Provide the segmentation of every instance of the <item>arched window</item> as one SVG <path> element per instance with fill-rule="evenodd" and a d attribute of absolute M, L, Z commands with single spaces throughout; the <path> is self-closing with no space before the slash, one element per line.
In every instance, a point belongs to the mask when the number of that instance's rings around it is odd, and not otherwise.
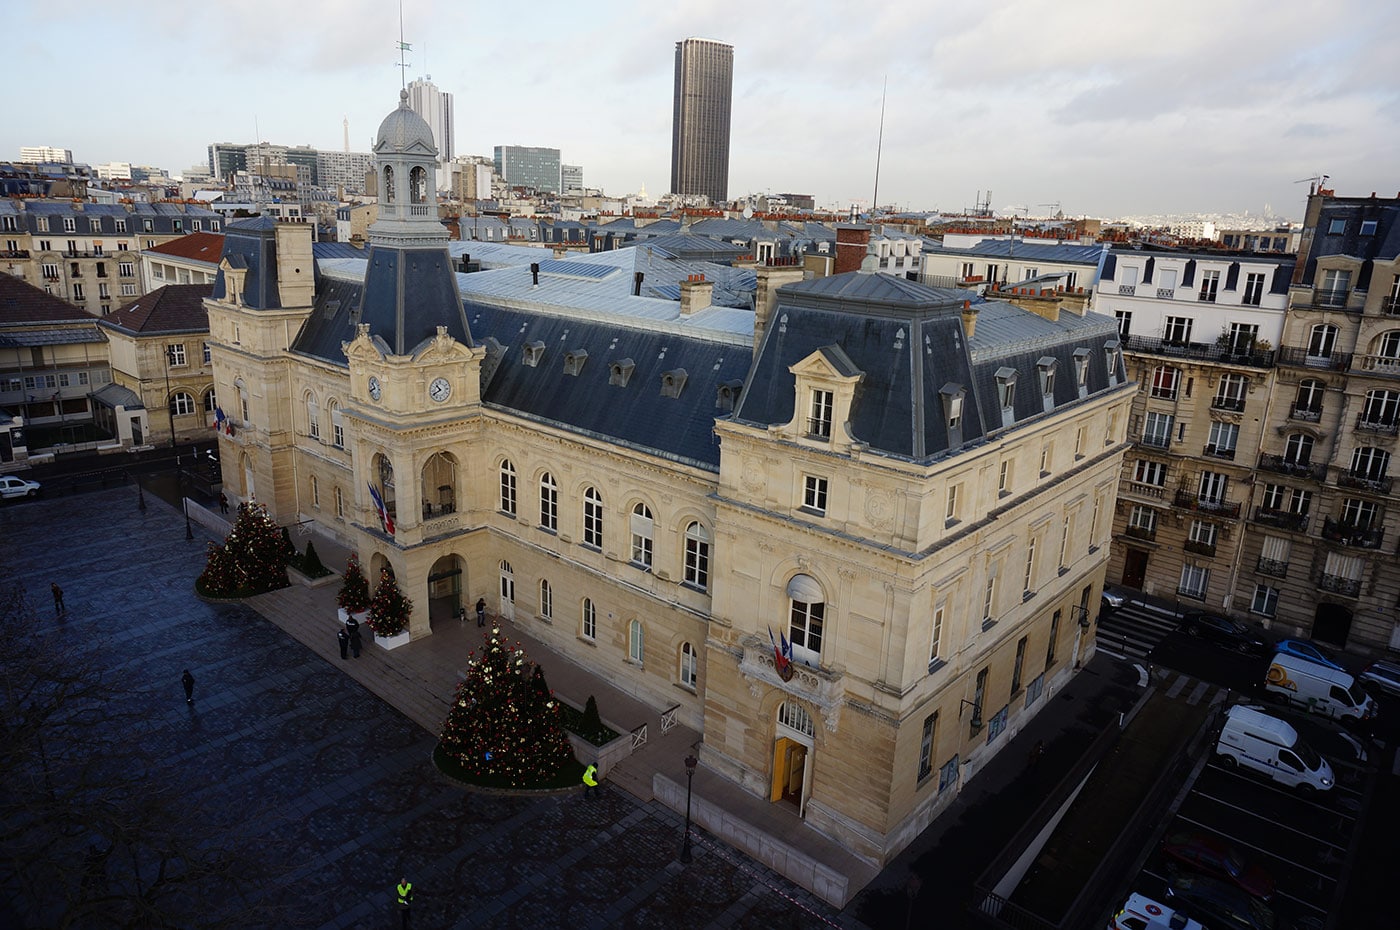
<path fill-rule="evenodd" d="M 1387 451 L 1379 448 L 1369 447 L 1358 447 L 1353 452 L 1350 471 L 1354 477 L 1370 481 L 1379 481 L 1386 477 L 1390 455 Z"/>
<path fill-rule="evenodd" d="M 707 591 L 710 557 L 710 535 L 705 527 L 698 522 L 692 522 L 685 530 L 685 583 Z"/>
<path fill-rule="evenodd" d="M 682 644 L 680 655 L 680 683 L 686 688 L 695 689 L 698 675 L 698 657 L 694 648 L 691 643 L 687 642 Z"/>
<path fill-rule="evenodd" d="M 547 472 L 540 476 L 540 527 L 549 531 L 557 533 L 558 519 L 558 495 L 557 486 L 551 475 Z"/>
<path fill-rule="evenodd" d="M 217 407 L 216 391 L 212 387 L 204 393 L 203 400 L 203 410 L 208 414 L 213 415 Z"/>
<path fill-rule="evenodd" d="M 1325 392 L 1325 386 L 1322 382 L 1312 379 L 1306 379 L 1299 384 L 1295 398 L 1292 416 L 1296 419 L 1315 420 L 1320 418 Z"/>
<path fill-rule="evenodd" d="M 500 466 L 499 479 L 500 489 L 499 508 L 502 512 L 514 517 L 517 512 L 517 475 L 513 464 L 508 460 L 503 460 Z"/>
<path fill-rule="evenodd" d="M 186 392 L 178 391 L 172 395 L 170 403 L 172 412 L 176 415 L 184 415 L 193 414 L 196 410 L 194 397 Z"/>
<path fill-rule="evenodd" d="M 319 408 L 316 394 L 312 391 L 308 391 L 305 399 L 307 412 L 308 434 L 312 439 L 320 440 Z"/>
<path fill-rule="evenodd" d="M 381 453 L 377 453 L 373 460 L 374 464 L 372 472 L 378 479 L 378 485 L 376 489 L 380 495 L 386 512 L 392 518 L 397 519 L 395 485 L 393 467 L 388 457 Z"/>
<path fill-rule="evenodd" d="M 1376 428 L 1394 428 L 1397 423 L 1397 416 L 1400 412 L 1400 392 L 1385 390 L 1373 390 L 1367 392 L 1364 407 L 1359 424 Z"/>
<path fill-rule="evenodd" d="M 313 474 L 309 479 L 310 494 L 313 507 L 319 509 L 320 505 L 319 494 L 319 483 L 317 477 Z"/>
<path fill-rule="evenodd" d="M 541 618 L 548 620 L 552 620 L 552 589 L 549 581 L 541 578 L 539 592 L 539 613 Z"/>
<path fill-rule="evenodd" d="M 394 174 L 392 166 L 385 165 L 382 172 L 383 182 L 383 189 L 382 193 L 385 203 L 389 204 L 393 203 L 395 199 L 394 182 Z"/>
<path fill-rule="evenodd" d="M 583 532 L 583 545 L 601 549 L 603 541 L 603 502 L 600 494 L 594 487 L 588 487 L 584 495 Z"/>
<path fill-rule="evenodd" d="M 634 619 L 629 622 L 628 653 L 628 660 L 639 665 L 644 664 L 644 632 L 640 620 Z"/>
<path fill-rule="evenodd" d="M 247 387 L 243 379 L 240 378 L 235 381 L 235 387 L 238 393 L 240 425 L 247 427 L 250 422 L 249 396 Z"/>
<path fill-rule="evenodd" d="M 422 204 L 426 202 L 426 170 L 421 166 L 414 166 L 410 171 L 410 203 L 415 204 Z"/>
<path fill-rule="evenodd" d="M 334 488 L 334 500 L 335 514 L 338 519 L 344 519 L 344 499 L 342 490 L 338 486 Z"/>
<path fill-rule="evenodd" d="M 653 559 L 653 538 L 654 526 L 652 514 L 646 504 L 638 502 L 634 507 L 631 516 L 631 562 L 650 570 Z"/>
<path fill-rule="evenodd" d="M 509 618 L 514 617 L 511 608 L 515 600 L 515 585 L 512 564 L 503 559 L 499 564 L 500 574 L 500 589 L 502 613 Z"/>
<path fill-rule="evenodd" d="M 330 418 L 332 429 L 332 443 L 337 448 L 344 448 L 344 428 L 341 409 L 336 401 L 330 401 L 329 406 Z"/>
<path fill-rule="evenodd" d="M 1384 364 L 1392 365 L 1400 361 L 1400 331 L 1390 331 L 1383 334 L 1376 344 L 1376 349 L 1375 353 Z"/>
<path fill-rule="evenodd" d="M 1325 360 L 1330 359 L 1335 345 L 1338 330 L 1335 325 L 1318 323 L 1311 327 L 1307 351 L 1307 360 Z"/>
<path fill-rule="evenodd" d="M 814 735 L 814 725 L 810 714 L 800 705 L 794 702 L 788 701 L 779 706 L 777 716 L 777 723 L 807 737 Z"/>
<path fill-rule="evenodd" d="M 799 574 L 792 577 L 788 583 L 786 593 L 790 603 L 789 639 L 795 659 L 811 664 L 818 662 L 820 657 L 824 623 L 825 603 L 824 593 L 819 583 L 809 575 Z"/>
<path fill-rule="evenodd" d="M 1290 464 L 1300 466 L 1310 466 L 1314 443 L 1313 437 L 1304 433 L 1292 433 L 1287 438 L 1285 445 L 1285 461 Z"/>
<path fill-rule="evenodd" d="M 438 452 L 430 456 L 424 466 L 421 474 L 423 511 L 425 520 L 429 516 L 455 513 L 457 464 L 454 455 L 444 452 Z"/>
<path fill-rule="evenodd" d="M 590 598 L 584 598 L 581 609 L 581 622 L 580 635 L 585 639 L 591 641 L 596 640 L 596 607 Z"/>

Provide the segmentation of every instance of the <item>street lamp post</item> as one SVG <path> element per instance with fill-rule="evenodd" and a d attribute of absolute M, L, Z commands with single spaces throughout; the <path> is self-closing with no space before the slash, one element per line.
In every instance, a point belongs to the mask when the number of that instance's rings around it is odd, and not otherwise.
<path fill-rule="evenodd" d="M 178 471 L 179 487 L 182 499 L 182 507 L 185 519 L 186 540 L 194 540 L 188 509 L 188 500 L 186 488 L 186 475 L 184 467 L 180 467 Z"/>
<path fill-rule="evenodd" d="M 691 820 L 691 805 L 693 777 L 699 760 L 693 755 L 688 755 L 684 761 L 687 777 L 687 799 L 685 829 L 683 845 L 680 855 L 680 862 L 689 864 L 692 860 L 692 845 L 690 828 Z"/>
<path fill-rule="evenodd" d="M 175 407 L 170 384 L 170 368 L 174 352 L 174 346 L 168 344 L 164 349 L 165 366 L 166 400 L 171 431 L 170 443 L 173 448 L 176 444 L 176 436 L 174 416 L 175 412 Z"/>

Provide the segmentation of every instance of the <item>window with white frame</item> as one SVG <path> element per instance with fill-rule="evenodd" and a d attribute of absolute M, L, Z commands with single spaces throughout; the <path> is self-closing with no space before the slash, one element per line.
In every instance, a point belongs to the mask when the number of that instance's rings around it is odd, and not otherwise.
<path fill-rule="evenodd" d="M 201 356 L 202 360 L 202 364 L 207 365 L 211 363 L 211 357 L 212 357 L 210 344 L 207 342 L 203 342 Z"/>
<path fill-rule="evenodd" d="M 1360 557 L 1345 555 L 1335 552 L 1328 552 L 1323 570 L 1324 574 L 1347 581 L 1361 581 L 1365 564 Z"/>
<path fill-rule="evenodd" d="M 1193 520 L 1189 533 L 1189 540 L 1202 546 L 1214 547 L 1217 541 L 1218 531 L 1218 525 L 1210 522 L 1199 520 Z"/>
<path fill-rule="evenodd" d="M 343 419 L 340 406 L 336 402 L 332 401 L 330 405 L 330 416 L 332 428 L 332 439 L 333 445 L 337 448 L 344 448 L 345 444 Z"/>
<path fill-rule="evenodd" d="M 1164 463 L 1140 459 L 1135 464 L 1133 479 L 1135 483 L 1160 487 L 1165 485 L 1167 468 Z"/>
<path fill-rule="evenodd" d="M 1218 383 L 1216 392 L 1213 402 L 1215 408 L 1239 412 L 1244 409 L 1245 399 L 1248 387 L 1248 378 L 1242 375 L 1232 373 L 1223 375 Z"/>
<path fill-rule="evenodd" d="M 584 598 L 581 608 L 581 619 L 580 634 L 584 639 L 592 641 L 596 639 L 597 626 L 596 621 L 596 608 L 593 601 L 589 598 Z"/>
<path fill-rule="evenodd" d="M 1035 582 L 1036 554 L 1036 540 L 1032 537 L 1027 543 L 1026 558 L 1024 569 L 1023 590 L 1028 594 L 1036 590 Z"/>
<path fill-rule="evenodd" d="M 1181 373 L 1179 369 L 1168 366 L 1159 366 L 1154 371 L 1150 391 L 1150 395 L 1155 398 L 1172 400 L 1176 399 L 1180 383 Z"/>
<path fill-rule="evenodd" d="M 1224 502 L 1228 488 L 1228 475 L 1211 471 L 1203 471 L 1200 476 L 1198 495 L 1198 500 L 1204 503 L 1219 504 Z"/>
<path fill-rule="evenodd" d="M 1158 514 L 1153 508 L 1140 505 L 1134 505 L 1129 515 L 1128 524 L 1130 535 L 1148 535 L 1155 534 Z M 1141 531 L 1136 534 L 1130 532 L 1135 529 Z"/>
<path fill-rule="evenodd" d="M 1075 459 L 1083 458 L 1084 448 L 1085 431 L 1083 427 L 1076 428 L 1074 454 Z"/>
<path fill-rule="evenodd" d="M 982 615 L 983 624 L 991 623 L 994 616 L 996 587 L 997 579 L 995 574 L 989 574 L 985 582 Z"/>
<path fill-rule="evenodd" d="M 1361 423 L 1374 428 L 1393 428 L 1400 420 L 1400 392 L 1385 390 L 1373 390 L 1367 392 L 1365 402 L 1361 416 Z"/>
<path fill-rule="evenodd" d="M 1012 462 L 1008 458 L 1000 462 L 998 482 L 998 490 L 1000 494 L 1005 495 L 1011 492 L 1013 473 Z"/>
<path fill-rule="evenodd" d="M 1345 305 L 1348 291 L 1350 287 L 1351 271 L 1340 269 L 1328 269 L 1322 272 L 1322 279 L 1317 289 L 1316 296 L 1317 303 L 1323 306 L 1331 306 L 1340 307 Z"/>
<path fill-rule="evenodd" d="M 121 284 L 120 289 L 121 296 L 125 297 L 128 296 L 135 296 L 136 292 L 136 284 Z"/>
<path fill-rule="evenodd" d="M 320 440 L 320 427 L 319 406 L 317 397 L 314 392 L 308 392 L 305 399 L 308 425 L 308 434 L 310 438 Z"/>
<path fill-rule="evenodd" d="M 1209 581 L 1209 568 L 1188 564 L 1183 566 L 1180 578 L 1178 593 L 1183 596 L 1201 600 L 1205 598 Z"/>
<path fill-rule="evenodd" d="M 1373 501 L 1354 498 L 1346 498 L 1343 503 L 1341 514 L 1341 523 L 1346 527 L 1363 530 L 1372 528 L 1379 521 L 1380 511 L 1379 505 Z"/>
<path fill-rule="evenodd" d="M 188 393 L 182 391 L 178 391 L 172 396 L 171 403 L 171 408 L 175 414 L 180 416 L 192 414 L 196 411 L 196 406 L 194 397 Z"/>
<path fill-rule="evenodd" d="M 961 484 L 950 484 L 947 489 L 945 516 L 945 521 L 956 521 L 959 517 L 959 497 Z"/>
<path fill-rule="evenodd" d="M 539 524 L 543 529 L 553 532 L 557 532 L 558 524 L 558 492 L 556 483 L 550 474 L 547 472 L 542 474 L 539 483 L 540 520 Z"/>
<path fill-rule="evenodd" d="M 1211 424 L 1208 444 L 1205 451 L 1210 454 L 1222 457 L 1233 458 L 1237 445 L 1239 428 L 1237 424 L 1216 421 Z"/>
<path fill-rule="evenodd" d="M 1284 458 L 1285 463 L 1301 467 L 1307 467 L 1310 463 L 1315 444 L 1314 436 L 1300 432 L 1294 432 L 1286 436 Z"/>
<path fill-rule="evenodd" d="M 812 664 L 818 662 L 820 657 L 825 615 L 825 596 L 820 584 L 808 574 L 797 574 L 788 581 L 786 592 L 790 607 L 789 636 L 794 658 Z"/>
<path fill-rule="evenodd" d="M 1115 313 L 1117 324 L 1118 335 L 1122 339 L 1127 339 L 1130 334 L 1132 318 L 1132 312 L 1118 309 Z"/>
<path fill-rule="evenodd" d="M 1270 617 L 1275 616 L 1279 597 L 1279 590 L 1271 586 L 1262 584 L 1256 584 L 1251 606 L 1251 612 Z"/>
<path fill-rule="evenodd" d="M 595 548 L 601 549 L 603 542 L 603 502 L 600 494 L 595 488 L 590 487 L 585 490 L 584 497 L 583 522 L 583 544 Z"/>
<path fill-rule="evenodd" d="M 681 647 L 679 673 L 681 686 L 692 690 L 696 688 L 698 677 L 698 656 L 694 646 L 688 642 L 684 642 Z"/>
<path fill-rule="evenodd" d="M 539 588 L 539 614 L 542 619 L 548 620 L 552 620 L 553 614 L 553 603 L 552 587 L 549 581 L 541 578 Z"/>
<path fill-rule="evenodd" d="M 1198 300 L 1204 302 L 1215 302 L 1217 297 L 1220 278 L 1220 270 L 1204 270 L 1201 276 L 1201 283 Z"/>
<path fill-rule="evenodd" d="M 803 482 L 804 493 L 803 500 L 803 509 L 810 511 L 819 515 L 825 515 L 827 509 L 828 493 L 828 478 L 812 475 L 804 475 Z"/>
<path fill-rule="evenodd" d="M 1148 412 L 1144 418 L 1144 424 L 1142 440 L 1144 444 L 1163 449 L 1170 448 L 1174 419 L 1172 414 L 1155 412 Z"/>
<path fill-rule="evenodd" d="M 1004 367 L 996 372 L 996 377 L 999 405 L 1004 415 L 1008 412 L 1014 410 L 1017 375 L 1014 369 Z"/>
<path fill-rule="evenodd" d="M 1359 447 L 1354 449 L 1351 459 L 1350 471 L 1352 476 L 1371 481 L 1379 481 L 1386 476 L 1390 457 L 1390 453 L 1383 449 L 1372 447 Z"/>
<path fill-rule="evenodd" d="M 1335 325 L 1319 323 L 1312 326 L 1310 330 L 1306 359 L 1319 361 L 1330 359 L 1335 346 L 1338 330 Z"/>
<path fill-rule="evenodd" d="M 825 439 L 831 436 L 833 408 L 833 392 L 827 390 L 813 389 L 811 393 L 810 407 L 808 423 L 808 436 Z"/>
<path fill-rule="evenodd" d="M 499 468 L 499 511 L 514 517 L 517 512 L 517 474 L 515 468 L 509 459 L 503 459 Z"/>
<path fill-rule="evenodd" d="M 1011 692 L 1013 696 L 1021 691 L 1022 686 L 1025 654 L 1028 646 L 1028 637 L 1023 636 L 1018 640 L 1013 669 Z"/>
<path fill-rule="evenodd" d="M 938 713 L 935 711 L 924 718 L 922 729 L 917 777 L 916 781 L 921 783 L 932 774 L 933 767 L 933 754 L 935 742 L 935 736 Z"/>
<path fill-rule="evenodd" d="M 631 562 L 648 570 L 652 567 L 654 522 L 651 511 L 644 503 L 639 502 L 633 508 L 630 520 L 631 546 Z"/>
<path fill-rule="evenodd" d="M 957 785 L 959 776 L 959 756 L 955 755 L 940 768 L 938 793 L 942 792 Z"/>
<path fill-rule="evenodd" d="M 940 602 L 934 606 L 932 618 L 932 628 L 929 661 L 929 670 L 933 671 L 935 665 L 940 659 L 941 641 L 946 609 L 946 602 Z"/>
<path fill-rule="evenodd" d="M 1058 563 L 1062 569 L 1069 565 L 1068 555 L 1069 549 L 1069 542 L 1072 535 L 1073 527 L 1073 514 L 1067 514 L 1064 520 Z"/>
<path fill-rule="evenodd" d="M 1062 611 L 1057 609 L 1052 616 L 1047 647 L 1045 666 L 1047 670 L 1053 666 L 1056 658 L 1059 632 L 1062 615 Z"/>
<path fill-rule="evenodd" d="M 1047 357 L 1041 359 L 1037 366 L 1042 397 L 1052 398 L 1054 393 L 1055 378 L 1057 363 L 1055 359 Z"/>
<path fill-rule="evenodd" d="M 640 620 L 634 619 L 629 622 L 628 651 L 628 660 L 638 665 L 644 665 L 644 630 Z"/>
<path fill-rule="evenodd" d="M 1257 306 L 1261 305 L 1265 281 L 1265 274 L 1252 272 L 1247 274 L 1242 296 L 1242 304 L 1252 306 Z"/>
<path fill-rule="evenodd" d="M 1170 345 L 1184 345 L 1190 343 L 1193 319 L 1188 317 L 1167 316 L 1165 321 L 1163 341 Z"/>
<path fill-rule="evenodd" d="M 685 583 L 705 591 L 708 587 L 708 580 L 710 557 L 710 533 L 700 522 L 691 522 L 687 528 L 685 534 Z"/>

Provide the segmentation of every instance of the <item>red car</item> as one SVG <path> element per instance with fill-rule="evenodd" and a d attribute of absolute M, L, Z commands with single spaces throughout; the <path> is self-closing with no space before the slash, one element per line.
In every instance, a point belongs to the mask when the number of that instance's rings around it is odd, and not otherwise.
<path fill-rule="evenodd" d="M 1258 865 L 1247 860 L 1233 847 L 1216 837 L 1205 833 L 1185 832 L 1169 836 L 1163 843 L 1161 849 L 1166 856 L 1196 871 L 1223 879 L 1250 895 L 1262 900 L 1271 899 L 1275 889 L 1274 879 Z"/>

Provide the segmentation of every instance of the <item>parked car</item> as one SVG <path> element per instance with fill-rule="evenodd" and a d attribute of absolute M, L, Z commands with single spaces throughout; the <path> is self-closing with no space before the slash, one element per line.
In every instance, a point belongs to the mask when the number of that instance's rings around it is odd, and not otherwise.
<path fill-rule="evenodd" d="M 1193 876 L 1180 876 L 1169 885 L 1166 898 L 1176 907 L 1214 930 L 1276 930 L 1276 918 L 1269 906 L 1231 885 L 1215 879 Z"/>
<path fill-rule="evenodd" d="M 1202 924 L 1142 894 L 1133 893 L 1111 920 L 1107 930 L 1204 930 Z"/>
<path fill-rule="evenodd" d="M 1400 664 L 1381 660 L 1371 662 L 1357 677 L 1362 686 L 1374 693 L 1378 693 L 1383 697 L 1400 699 Z"/>
<path fill-rule="evenodd" d="M 1101 596 L 1101 610 L 1105 612 L 1118 609 L 1124 606 L 1127 600 L 1125 595 L 1120 591 L 1106 586 L 1102 589 Z"/>
<path fill-rule="evenodd" d="M 1180 629 L 1191 636 L 1224 646 L 1249 655 L 1263 655 L 1271 651 L 1272 643 L 1263 631 L 1246 625 L 1229 617 L 1204 611 L 1190 611 L 1183 616 Z"/>
<path fill-rule="evenodd" d="M 1162 843 L 1161 850 L 1167 857 L 1196 871 L 1230 882 L 1251 896 L 1266 900 L 1273 896 L 1276 881 L 1261 866 L 1244 858 L 1237 849 L 1218 837 L 1204 832 L 1190 831 L 1172 834 Z"/>
<path fill-rule="evenodd" d="M 1309 746 L 1329 761 L 1343 761 L 1356 764 L 1365 764 L 1369 758 L 1368 752 L 1360 739 L 1343 729 L 1341 725 L 1328 718 L 1316 716 L 1293 706 L 1252 704 L 1239 705 L 1285 720 Z"/>
<path fill-rule="evenodd" d="M 1290 639 L 1282 639 L 1274 646 L 1275 652 L 1286 654 L 1341 671 L 1347 671 L 1346 667 L 1339 662 L 1332 654 L 1308 640 Z"/>
<path fill-rule="evenodd" d="M 0 499 L 10 499 L 14 498 L 35 497 L 41 493 L 41 483 L 25 479 L 13 475 L 0 476 Z"/>
<path fill-rule="evenodd" d="M 1276 701 L 1305 708 L 1310 712 L 1330 717 L 1352 726 L 1363 726 L 1373 721 L 1377 712 L 1375 700 L 1364 690 L 1350 673 L 1286 654 L 1275 653 L 1265 676 L 1264 689 L 1267 696 Z"/>

